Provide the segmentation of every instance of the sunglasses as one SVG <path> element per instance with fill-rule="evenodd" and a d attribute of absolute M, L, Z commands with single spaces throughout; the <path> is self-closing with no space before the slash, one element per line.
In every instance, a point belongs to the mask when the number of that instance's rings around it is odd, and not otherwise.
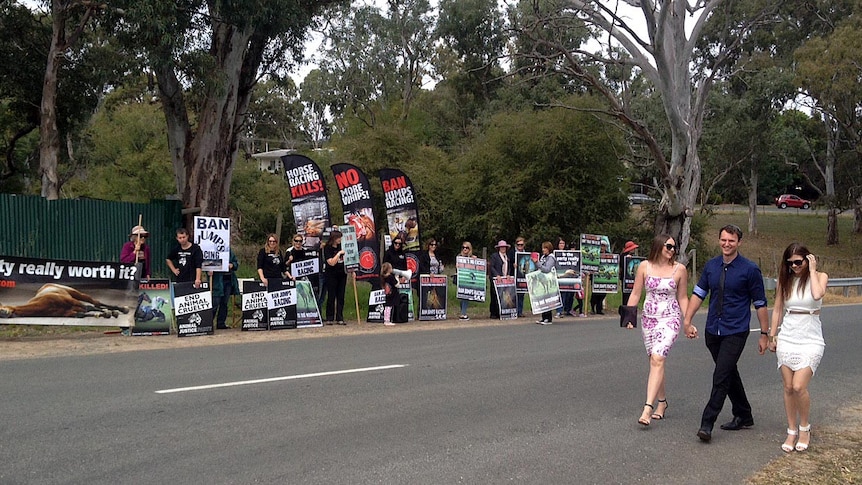
<path fill-rule="evenodd" d="M 437 244 L 435 243 L 430 243 L 429 246 L 437 246 Z"/>
<path fill-rule="evenodd" d="M 297 242 L 300 243 L 304 241 L 301 239 L 294 239 L 293 242 Z"/>
<path fill-rule="evenodd" d="M 516 243 L 516 246 L 523 246 L 526 244 L 524 243 Z"/>
<path fill-rule="evenodd" d="M 268 240 L 269 243 L 275 243 L 278 241 L 274 240 Z"/>
<path fill-rule="evenodd" d="M 793 260 L 787 260 L 787 264 L 788 263 L 792 266 L 796 267 L 797 266 L 801 266 L 803 265 L 805 260 L 803 259 L 795 259 Z"/>
<path fill-rule="evenodd" d="M 394 242 L 393 241 L 393 245 L 402 245 L 402 242 L 398 241 Z"/>
<path fill-rule="evenodd" d="M 460 249 L 464 250 L 468 250 L 471 248 L 468 246 L 462 246 L 462 248 Z"/>
<path fill-rule="evenodd" d="M 666 243 L 665 245 L 664 243 L 664 247 L 670 251 L 676 251 L 677 247 L 674 245 L 669 243 Z"/>

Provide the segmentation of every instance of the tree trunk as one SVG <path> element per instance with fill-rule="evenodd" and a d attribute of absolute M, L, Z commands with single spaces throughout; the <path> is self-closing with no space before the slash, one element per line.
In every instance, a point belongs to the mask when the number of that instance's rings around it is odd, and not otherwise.
<path fill-rule="evenodd" d="M 838 209 L 836 205 L 834 174 L 834 168 L 836 163 L 838 150 L 838 128 L 836 123 L 834 128 L 828 117 L 824 117 L 824 120 L 827 124 L 827 148 L 826 161 L 823 174 L 824 178 L 828 207 L 826 245 L 835 245 L 839 244 L 838 226 L 837 223 Z"/>
<path fill-rule="evenodd" d="M 858 197 L 855 201 L 854 214 L 854 227 L 853 231 L 856 235 L 862 233 L 862 197 Z"/>
<path fill-rule="evenodd" d="M 748 232 L 752 235 L 757 235 L 758 232 L 757 227 L 757 199 L 758 173 L 756 163 L 753 161 L 750 173 L 750 184 L 748 198 Z"/>
<path fill-rule="evenodd" d="M 838 221 L 838 214 L 839 212 L 837 208 L 832 207 L 828 209 L 827 220 L 827 226 L 826 245 L 835 245 L 839 244 L 839 238 L 837 225 Z"/>
<path fill-rule="evenodd" d="M 57 122 L 56 106 L 59 70 L 63 60 L 66 47 L 66 17 L 61 0 L 52 0 L 52 36 L 48 54 L 46 69 L 44 77 L 40 110 L 40 120 L 39 171 L 42 183 L 41 196 L 49 200 L 55 200 L 59 198 L 60 180 L 58 173 L 59 156 L 61 148 L 60 137 Z"/>

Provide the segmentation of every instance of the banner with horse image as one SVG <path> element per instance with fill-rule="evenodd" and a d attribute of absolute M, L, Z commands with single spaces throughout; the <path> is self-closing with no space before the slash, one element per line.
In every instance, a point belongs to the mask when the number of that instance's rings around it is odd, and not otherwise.
<path fill-rule="evenodd" d="M 205 335 L 214 335 L 213 313 L 211 293 L 208 283 L 204 282 L 196 289 L 193 282 L 174 282 L 173 287 L 173 301 L 176 320 L 178 337 L 187 337 Z"/>
<path fill-rule="evenodd" d="M 601 254 L 610 253 L 610 246 L 608 237 L 603 235 L 585 234 L 580 234 L 580 248 L 582 260 L 581 263 L 583 273 L 594 273 L 598 271 L 601 263 Z"/>
<path fill-rule="evenodd" d="M 134 325 L 134 310 L 137 304 L 140 265 L 109 262 L 90 262 L 52 259 L 0 256 L 0 324 L 130 327 Z"/>
<path fill-rule="evenodd" d="M 591 279 L 593 293 L 617 293 L 619 290 L 619 254 L 602 254 L 598 271 L 593 276 Z"/>
<path fill-rule="evenodd" d="M 556 269 L 559 288 L 561 292 L 575 292 L 582 289 L 581 266 L 581 253 L 577 250 L 554 250 L 554 256 L 557 262 Z"/>
<path fill-rule="evenodd" d="M 539 314 L 562 307 L 562 303 L 557 278 L 557 273 L 554 271 L 547 273 L 537 270 L 526 275 L 528 288 L 528 293 L 533 314 Z"/>
<path fill-rule="evenodd" d="M 486 295 L 486 287 L 487 261 L 481 258 L 458 256 L 456 258 L 456 298 L 463 300 L 484 302 Z"/>
<path fill-rule="evenodd" d="M 419 309 L 419 320 L 445 320 L 447 317 L 447 279 L 446 275 L 433 275 L 428 274 L 419 276 L 419 290 L 420 294 Z"/>
<path fill-rule="evenodd" d="M 328 237 L 331 227 L 329 208 L 323 173 L 314 161 L 304 156 L 296 154 L 291 154 L 280 157 L 284 167 L 284 176 L 290 188 L 291 200 L 296 228 L 296 232 L 304 236 L 304 247 L 316 248 L 320 247 L 321 238 Z"/>
<path fill-rule="evenodd" d="M 332 164 L 332 169 L 341 200 L 344 214 L 344 223 L 351 225 L 356 229 L 356 237 L 359 250 L 359 266 L 355 274 L 357 280 L 370 280 L 379 279 L 380 260 L 376 228 L 371 197 L 371 187 L 367 177 L 359 168 L 347 163 Z"/>
<path fill-rule="evenodd" d="M 623 291 L 625 293 L 632 293 L 634 285 L 638 268 L 641 262 L 647 259 L 643 257 L 626 255 L 624 259 L 623 273 L 622 277 Z M 626 302 L 622 303 L 626 305 Z"/>
<path fill-rule="evenodd" d="M 516 252 L 515 261 L 515 273 L 516 289 L 517 293 L 527 293 L 527 287 L 526 274 L 538 270 L 537 262 L 540 256 L 535 252 Z"/>
<path fill-rule="evenodd" d="M 193 241 L 200 246 L 203 254 L 203 259 L 201 267 L 202 271 L 228 272 L 230 245 L 230 218 L 195 216 L 193 222 L 194 230 Z"/>
<path fill-rule="evenodd" d="M 386 168 L 379 171 L 379 177 L 381 182 L 387 214 L 387 220 L 390 238 L 401 237 L 404 242 L 403 248 L 406 253 L 408 270 L 414 275 L 418 275 L 418 253 L 421 249 L 420 238 L 419 215 L 415 189 L 408 176 L 398 169 L 390 169 Z"/>
<path fill-rule="evenodd" d="M 261 281 L 250 279 L 241 280 L 242 296 L 242 312 L 241 331 L 247 331 L 268 330 L 267 289 Z"/>
<path fill-rule="evenodd" d="M 269 330 L 289 329 L 293 329 L 297 328 L 297 293 L 295 281 L 288 279 L 268 278 L 267 295 L 267 305 L 269 326 Z"/>
<path fill-rule="evenodd" d="M 494 279 L 494 283 L 496 291 L 500 312 L 500 320 L 517 319 L 517 303 L 516 280 L 514 276 L 501 276 Z"/>
<path fill-rule="evenodd" d="M 170 296 L 170 279 L 150 279 L 140 281 L 138 288 L 138 302 L 134 314 L 134 325 L 131 330 L 131 336 L 169 335 L 173 318 L 173 309 Z"/>
<path fill-rule="evenodd" d="M 297 328 L 323 327 L 323 323 L 312 286 L 310 282 L 306 280 L 295 280 L 297 299 L 296 305 L 297 321 Z"/>

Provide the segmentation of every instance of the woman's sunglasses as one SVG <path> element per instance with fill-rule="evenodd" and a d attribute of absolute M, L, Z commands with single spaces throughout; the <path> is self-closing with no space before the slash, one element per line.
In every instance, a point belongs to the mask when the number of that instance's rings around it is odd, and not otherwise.
<path fill-rule="evenodd" d="M 674 251 L 675 252 L 677 248 L 675 245 L 669 243 L 665 243 L 667 244 L 664 244 L 664 247 L 670 251 Z"/>
<path fill-rule="evenodd" d="M 787 260 L 787 261 L 790 265 L 795 267 L 798 266 L 802 266 L 804 263 L 804 259 L 795 259 L 793 260 Z"/>

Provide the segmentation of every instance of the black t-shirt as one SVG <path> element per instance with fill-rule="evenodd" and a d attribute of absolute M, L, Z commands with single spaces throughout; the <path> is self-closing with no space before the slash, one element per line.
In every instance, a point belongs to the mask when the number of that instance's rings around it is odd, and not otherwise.
<path fill-rule="evenodd" d="M 284 257 L 280 251 L 272 252 L 268 252 L 264 249 L 260 249 L 257 260 L 257 268 L 262 270 L 264 278 L 282 278 L 285 270 L 285 261 Z"/>
<path fill-rule="evenodd" d="M 170 259 L 179 270 L 179 274 L 176 275 L 176 282 L 194 282 L 196 278 L 196 269 L 201 268 L 203 260 L 203 254 L 201 249 L 196 243 L 192 243 L 188 249 L 184 249 L 179 245 L 175 246 L 172 251 L 168 254 L 168 259 Z"/>
<path fill-rule="evenodd" d="M 343 256 L 339 257 L 337 263 L 333 266 L 327 262 L 336 255 L 341 249 L 340 245 L 338 246 L 332 246 L 328 245 L 324 247 L 324 262 L 326 265 L 327 278 L 331 276 L 336 277 L 346 275 Z"/>

